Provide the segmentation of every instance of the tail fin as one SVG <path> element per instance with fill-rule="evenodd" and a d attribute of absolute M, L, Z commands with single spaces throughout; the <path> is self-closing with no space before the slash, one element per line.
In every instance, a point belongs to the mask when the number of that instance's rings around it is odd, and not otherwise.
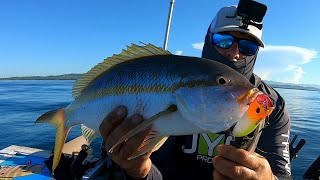
<path fill-rule="evenodd" d="M 57 129 L 55 141 L 54 156 L 52 167 L 52 173 L 54 173 L 54 171 L 56 168 L 59 162 L 62 152 L 63 147 L 66 140 L 67 135 L 70 129 L 65 127 L 66 120 L 65 115 L 65 111 L 62 107 L 61 109 L 59 109 L 47 112 L 39 117 L 36 121 L 35 123 L 50 123 L 56 126 Z"/>

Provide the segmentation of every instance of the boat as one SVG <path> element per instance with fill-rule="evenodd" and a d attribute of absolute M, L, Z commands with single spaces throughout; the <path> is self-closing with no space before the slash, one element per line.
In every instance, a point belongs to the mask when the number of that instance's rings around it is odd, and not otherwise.
<path fill-rule="evenodd" d="M 41 149 L 34 148 L 15 145 L 10 145 L 0 151 L 0 180 L 5 179 L 17 179 L 21 180 L 28 179 L 39 179 L 48 180 L 52 179 L 51 166 L 52 166 L 53 152 Z M 61 159 L 54 176 L 58 179 L 81 179 L 86 180 L 97 179 L 102 169 L 107 167 L 110 162 L 105 158 L 97 158 L 93 156 L 92 151 L 87 145 L 88 143 L 83 136 L 80 136 L 66 143 L 63 152 Z"/>

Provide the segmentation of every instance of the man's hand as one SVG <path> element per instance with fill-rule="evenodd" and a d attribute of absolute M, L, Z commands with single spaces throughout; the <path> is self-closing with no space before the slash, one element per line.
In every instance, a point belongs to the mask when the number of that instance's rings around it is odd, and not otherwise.
<path fill-rule="evenodd" d="M 151 128 L 147 128 L 146 130 L 142 131 L 121 144 L 119 146 L 115 147 L 112 153 L 108 152 L 108 156 L 127 173 L 131 177 L 136 179 L 140 179 L 146 177 L 149 172 L 151 168 L 151 162 L 150 158 L 151 152 L 137 158 L 130 160 L 127 159 L 135 153 L 145 138 L 150 132 Z M 126 119 L 127 112 L 125 107 L 121 106 L 110 113 L 106 117 L 101 124 L 99 129 L 102 136 L 103 137 L 108 151 L 118 140 L 132 129 L 138 125 L 143 121 L 142 117 L 139 115 L 135 115 Z"/>
<path fill-rule="evenodd" d="M 274 176 L 268 161 L 262 156 L 256 153 L 251 153 L 242 149 L 236 148 L 230 145 L 219 145 L 217 148 L 218 152 L 218 156 L 215 157 L 213 161 L 213 165 L 215 169 L 213 174 L 214 180 L 219 180 L 223 179 L 224 180 L 228 179 L 247 180 L 274 180 Z"/>

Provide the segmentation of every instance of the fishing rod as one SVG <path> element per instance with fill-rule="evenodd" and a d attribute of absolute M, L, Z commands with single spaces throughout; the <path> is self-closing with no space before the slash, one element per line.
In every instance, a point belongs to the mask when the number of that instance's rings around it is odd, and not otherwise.
<path fill-rule="evenodd" d="M 166 50 L 167 50 L 168 41 L 170 30 L 171 20 L 173 11 L 174 1 L 176 0 L 170 0 L 170 7 L 168 17 L 166 31 L 164 42 L 163 48 Z"/>

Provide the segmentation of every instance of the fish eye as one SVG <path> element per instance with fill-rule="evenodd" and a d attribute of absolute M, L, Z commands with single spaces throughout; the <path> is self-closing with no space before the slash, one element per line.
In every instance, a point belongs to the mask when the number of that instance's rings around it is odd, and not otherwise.
<path fill-rule="evenodd" d="M 259 106 L 256 110 L 256 113 L 259 114 L 260 113 L 260 109 Z"/>
<path fill-rule="evenodd" d="M 216 80 L 219 86 L 220 85 L 228 85 L 230 81 L 230 79 L 224 76 L 220 76 L 222 75 L 218 76 L 217 76 Z"/>

